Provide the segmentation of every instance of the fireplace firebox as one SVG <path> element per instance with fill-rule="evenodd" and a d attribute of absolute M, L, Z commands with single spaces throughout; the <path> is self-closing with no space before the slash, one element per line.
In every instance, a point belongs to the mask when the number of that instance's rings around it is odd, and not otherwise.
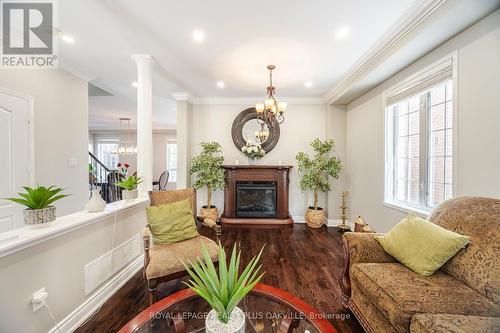
<path fill-rule="evenodd" d="M 236 217 L 250 217 L 257 218 L 276 217 L 276 182 L 237 182 L 236 187 Z"/>
<path fill-rule="evenodd" d="M 224 212 L 220 218 L 221 223 L 227 225 L 280 225 L 294 223 L 289 212 L 289 172 L 292 166 L 282 165 L 224 165 L 225 172 L 226 184 L 224 194 Z"/>

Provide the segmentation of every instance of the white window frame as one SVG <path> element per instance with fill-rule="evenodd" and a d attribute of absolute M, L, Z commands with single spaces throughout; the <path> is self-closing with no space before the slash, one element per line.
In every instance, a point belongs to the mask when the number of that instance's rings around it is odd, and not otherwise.
<path fill-rule="evenodd" d="M 112 137 L 108 138 L 99 138 L 97 141 L 97 146 L 95 150 L 96 152 L 95 156 L 102 162 L 104 163 L 100 155 L 100 147 L 99 147 L 102 143 L 103 145 L 110 144 L 117 144 L 119 147 L 119 139 L 111 138 Z M 106 166 L 111 170 L 117 170 L 117 166 L 115 165 L 111 167 L 110 166 Z M 119 163 L 119 156 L 117 160 Z"/>
<path fill-rule="evenodd" d="M 452 113 L 453 118 L 452 139 L 452 197 L 457 196 L 458 154 L 458 80 L 458 52 L 455 51 L 414 74 L 383 92 L 383 98 L 384 136 L 384 170 L 382 182 L 383 186 L 383 200 L 382 205 L 399 211 L 408 212 L 412 212 L 426 218 L 433 209 L 422 202 L 426 201 L 426 197 L 420 196 L 420 204 L 416 207 L 405 202 L 398 201 L 394 198 L 393 185 L 393 179 L 394 169 L 393 164 L 394 148 L 393 135 L 394 137 L 393 117 L 388 117 L 388 107 L 395 103 L 390 98 L 404 91 L 409 91 L 420 82 L 434 74 L 442 68 L 444 64 L 451 61 L 452 71 L 452 85 L 453 89 L 452 104 L 453 108 Z M 427 158 L 420 160 L 420 170 L 427 173 Z M 425 144 L 425 149 L 420 151 L 420 156 L 427 156 L 427 144 Z M 422 118 L 426 119 L 428 115 L 424 115 L 421 119 L 421 127 L 423 122 Z M 428 141 L 428 136 L 422 139 Z M 414 95 L 419 93 L 419 91 L 415 91 Z M 427 121 L 425 125 L 427 128 Z"/>

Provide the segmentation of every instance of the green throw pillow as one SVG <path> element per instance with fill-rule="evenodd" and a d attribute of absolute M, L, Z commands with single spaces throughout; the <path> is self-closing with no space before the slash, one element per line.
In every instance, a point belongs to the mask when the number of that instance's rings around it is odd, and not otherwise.
<path fill-rule="evenodd" d="M 162 205 L 146 207 L 147 219 L 149 226 L 150 226 L 154 244 L 167 244 L 174 243 L 199 236 L 196 226 L 191 206 L 189 199 L 179 201 Z"/>
<path fill-rule="evenodd" d="M 470 237 L 461 235 L 443 228 L 412 214 L 410 214 L 390 230 L 389 232 L 382 236 L 375 236 L 385 251 L 407 267 L 419 274 L 426 276 L 431 275 L 459 251 L 469 243 Z"/>

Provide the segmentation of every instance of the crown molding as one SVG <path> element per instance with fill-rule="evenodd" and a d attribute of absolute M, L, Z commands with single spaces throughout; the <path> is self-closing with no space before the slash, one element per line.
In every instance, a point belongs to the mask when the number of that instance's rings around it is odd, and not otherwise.
<path fill-rule="evenodd" d="M 138 132 L 137 131 L 136 129 L 125 130 L 121 130 L 116 128 L 97 128 L 93 127 L 88 129 L 88 132 L 92 134 L 123 134 L 130 133 L 134 134 Z M 175 134 L 176 132 L 176 128 L 153 128 L 152 133 L 155 134 Z"/>
<path fill-rule="evenodd" d="M 74 75 L 83 80 L 87 82 L 90 82 L 92 81 L 97 78 L 85 72 L 73 65 L 68 63 L 62 63 L 64 64 L 59 63 L 58 67 L 63 70 Z"/>
<path fill-rule="evenodd" d="M 171 94 L 175 101 L 187 101 L 192 102 L 192 97 L 190 92 L 172 92 Z"/>
<path fill-rule="evenodd" d="M 332 104 L 348 91 L 351 87 L 387 58 L 389 54 L 401 47 L 403 39 L 416 29 L 426 22 L 430 15 L 443 5 L 448 0 L 417 0 L 412 5 L 403 15 L 359 60 L 346 72 L 335 86 L 324 96 L 324 100 L 328 102 L 328 104 Z"/>
<path fill-rule="evenodd" d="M 193 98 L 192 101 L 193 104 L 245 104 L 254 105 L 255 103 L 264 99 L 261 95 L 260 97 L 201 97 Z M 284 97 L 282 96 L 278 99 L 285 102 L 289 104 L 325 104 L 325 100 L 321 97 Z"/>

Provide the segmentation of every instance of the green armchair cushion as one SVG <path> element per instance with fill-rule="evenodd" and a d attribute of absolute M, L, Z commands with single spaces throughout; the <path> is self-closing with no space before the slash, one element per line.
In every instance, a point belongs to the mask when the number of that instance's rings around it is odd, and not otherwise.
<path fill-rule="evenodd" d="M 425 220 L 413 214 L 410 214 L 396 225 L 386 234 L 382 236 L 375 236 L 385 251 L 407 267 L 419 274 L 426 276 L 431 275 L 459 251 L 469 243 L 470 238 L 448 230 Z"/>
<path fill-rule="evenodd" d="M 193 238 L 199 236 L 196 226 L 191 206 L 189 199 L 183 200 L 167 204 L 146 207 L 147 220 L 150 227 L 153 238 L 153 244 L 170 244 Z"/>

